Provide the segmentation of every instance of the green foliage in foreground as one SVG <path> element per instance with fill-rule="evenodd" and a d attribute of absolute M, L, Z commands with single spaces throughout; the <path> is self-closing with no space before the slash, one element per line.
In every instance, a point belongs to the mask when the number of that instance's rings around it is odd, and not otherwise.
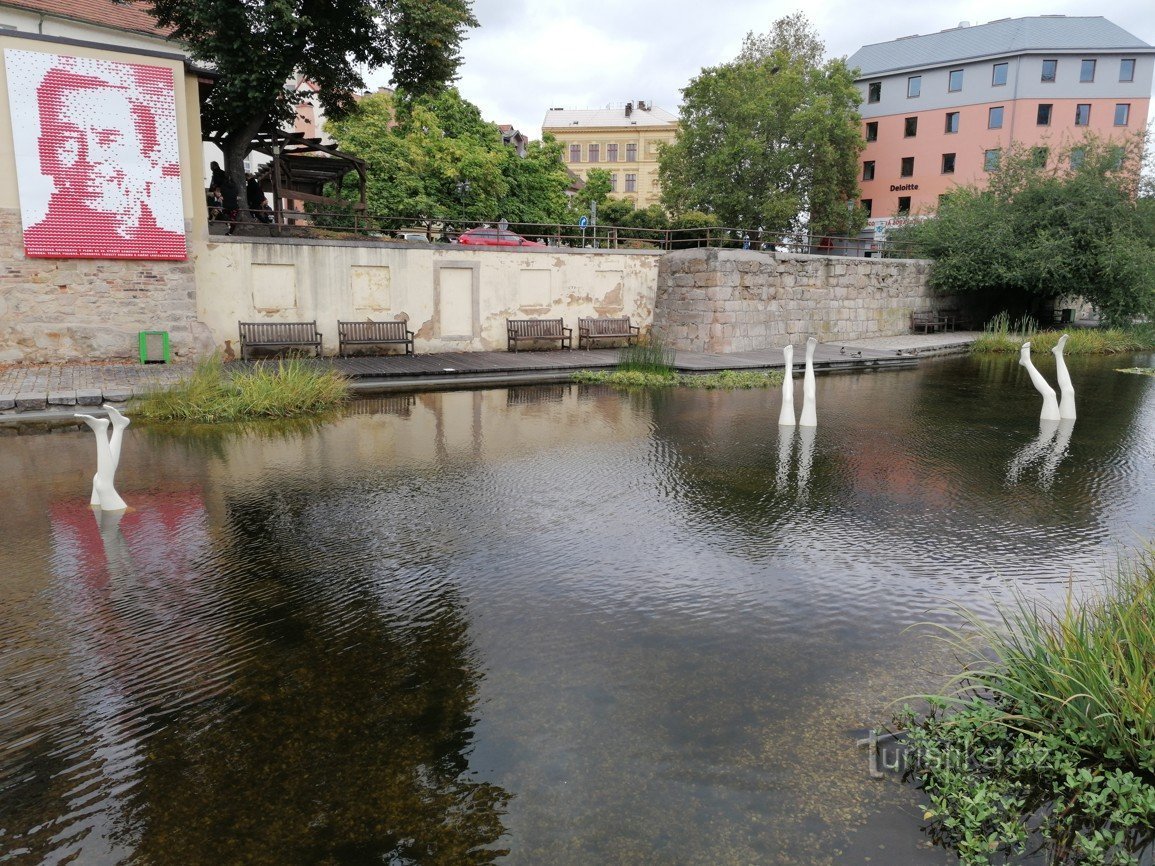
<path fill-rule="evenodd" d="M 1012 322 L 1008 314 L 1004 312 L 993 318 L 987 325 L 983 335 L 971 345 L 971 353 L 1018 353 L 1023 342 L 1030 340 L 1033 354 L 1050 352 L 1064 333 L 1069 336 L 1064 351 L 1068 355 L 1112 354 L 1139 351 L 1155 348 L 1155 330 L 1148 326 L 1105 329 L 1076 329 L 1039 331 L 1036 321 L 1027 316 Z"/>
<path fill-rule="evenodd" d="M 227 372 L 217 356 L 199 363 L 192 376 L 172 387 L 150 393 L 134 402 L 134 418 L 158 423 L 175 422 L 204 423 L 293 418 L 320 414 L 335 409 L 345 402 L 349 394 L 347 381 L 336 372 L 314 369 L 299 360 L 290 359 L 263 363 L 243 371 Z"/>
<path fill-rule="evenodd" d="M 895 722 L 908 731 L 906 743 L 916 757 L 908 771 L 931 801 L 924 808 L 932 838 L 957 852 L 964 863 L 985 863 L 1026 853 L 1033 831 L 1049 845 L 1052 863 L 1137 863 L 1137 854 L 1155 840 L 1155 549 L 1148 549 L 1133 563 L 1122 565 L 1103 593 L 1082 603 L 1071 598 L 1060 610 L 1046 610 L 1024 599 L 1002 614 L 1002 622 L 991 626 L 968 614 L 968 631 L 946 629 L 946 638 L 966 664 L 945 696 L 929 698 L 930 710 L 923 716 L 906 709 Z"/>
<path fill-rule="evenodd" d="M 649 372 L 637 370 L 594 371 L 584 370 L 575 372 L 572 377 L 575 382 L 593 384 L 603 384 L 622 389 L 662 388 L 675 386 L 701 389 L 735 390 L 772 387 L 782 384 L 784 374 L 780 371 L 741 371 L 727 370 L 712 374 L 701 374 L 685 375 L 672 372 Z"/>

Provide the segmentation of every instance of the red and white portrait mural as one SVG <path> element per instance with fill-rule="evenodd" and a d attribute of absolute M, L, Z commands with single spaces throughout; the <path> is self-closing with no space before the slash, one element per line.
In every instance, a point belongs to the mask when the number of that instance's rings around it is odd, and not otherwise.
<path fill-rule="evenodd" d="M 8 49 L 4 51 L 26 254 L 37 257 L 185 259 L 187 254 L 184 230 L 174 76 L 169 68 Z"/>

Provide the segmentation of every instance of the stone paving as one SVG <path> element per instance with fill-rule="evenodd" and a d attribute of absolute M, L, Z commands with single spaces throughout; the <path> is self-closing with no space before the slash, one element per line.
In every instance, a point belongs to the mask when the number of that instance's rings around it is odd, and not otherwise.
<path fill-rule="evenodd" d="M 62 410 L 75 406 L 94 406 L 106 402 L 123 402 L 138 394 L 174 383 L 193 371 L 194 364 L 140 364 L 91 362 L 42 365 L 0 365 L 0 414 L 9 416 L 31 411 Z M 942 334 L 893 336 L 824 344 L 827 352 L 842 348 L 919 356 L 960 350 L 975 340 L 980 332 L 953 332 Z M 735 358 L 736 366 L 749 366 L 750 360 Z M 796 347 L 796 365 L 799 358 Z"/>

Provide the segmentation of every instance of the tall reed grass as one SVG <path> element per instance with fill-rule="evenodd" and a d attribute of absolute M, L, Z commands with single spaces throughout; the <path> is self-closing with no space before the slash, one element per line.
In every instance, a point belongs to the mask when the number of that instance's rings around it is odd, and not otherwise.
<path fill-rule="evenodd" d="M 621 372 L 627 371 L 661 375 L 674 376 L 676 355 L 675 349 L 666 346 L 660 339 L 652 337 L 632 345 L 628 345 L 620 349 L 616 369 Z"/>
<path fill-rule="evenodd" d="M 1032 317 L 1022 317 L 1013 321 L 1005 311 L 990 319 L 984 329 L 984 333 L 971 346 L 971 353 L 1017 353 L 1024 342 L 1031 341 L 1033 355 L 1051 351 L 1064 333 L 1069 336 L 1064 351 L 1070 355 L 1111 354 L 1138 351 L 1155 348 L 1155 334 L 1150 326 L 1137 326 L 1126 329 L 1097 329 L 1071 328 L 1055 330 L 1040 330 L 1037 322 Z"/>
<path fill-rule="evenodd" d="M 134 401 L 134 416 L 142 421 L 204 423 L 293 418 L 316 415 L 335 409 L 347 400 L 349 393 L 347 380 L 333 371 L 315 369 L 298 359 L 263 362 L 243 370 L 226 370 L 218 355 L 198 363 L 192 375 L 174 386 L 150 392 Z"/>

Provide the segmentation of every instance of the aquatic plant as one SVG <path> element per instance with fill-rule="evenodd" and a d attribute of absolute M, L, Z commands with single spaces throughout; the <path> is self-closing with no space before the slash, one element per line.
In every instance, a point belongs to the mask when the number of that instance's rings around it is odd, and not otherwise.
<path fill-rule="evenodd" d="M 742 371 L 726 370 L 708 374 L 679 375 L 673 371 L 665 372 L 647 372 L 635 370 L 594 371 L 584 370 L 575 372 L 572 377 L 575 382 L 591 384 L 602 384 L 621 389 L 660 388 L 677 386 L 700 389 L 732 390 L 773 387 L 782 384 L 783 376 L 782 371 L 766 371 L 762 370 Z"/>
<path fill-rule="evenodd" d="M 204 423 L 293 418 L 319 414 L 338 408 L 349 396 L 347 380 L 333 371 L 314 368 L 298 358 L 257 363 L 246 369 L 226 370 L 219 357 L 213 356 L 198 363 L 192 375 L 173 386 L 151 391 L 135 400 L 132 409 L 134 418 L 159 423 L 181 421 L 191 423 Z"/>
<path fill-rule="evenodd" d="M 627 345 L 619 351 L 617 371 L 633 371 L 663 375 L 674 375 L 675 349 L 666 346 L 660 339 L 652 336 L 633 345 Z"/>
<path fill-rule="evenodd" d="M 1148 548 L 1133 563 L 1123 563 L 1098 596 L 1078 601 L 1071 592 L 1061 609 L 1046 608 L 1022 598 L 993 625 L 967 613 L 965 630 L 940 627 L 965 664 L 943 695 L 924 696 L 929 709 L 919 714 L 908 708 L 895 719 L 915 760 L 907 763 L 907 773 L 931 799 L 924 807 L 931 838 L 956 851 L 965 864 L 1024 854 L 1034 841 L 1049 845 L 1052 863 L 1137 863 L 1139 854 L 1155 841 L 1155 549 Z"/>

